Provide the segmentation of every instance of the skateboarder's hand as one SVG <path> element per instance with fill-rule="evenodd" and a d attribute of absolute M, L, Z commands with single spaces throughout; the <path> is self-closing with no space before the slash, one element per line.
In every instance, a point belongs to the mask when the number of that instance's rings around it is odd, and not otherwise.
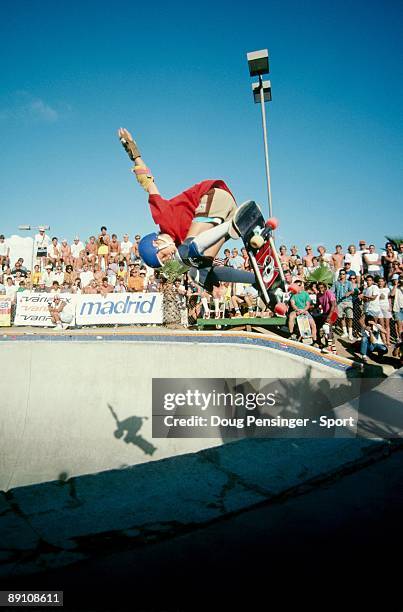
<path fill-rule="evenodd" d="M 133 142 L 133 138 L 130 132 L 125 128 L 119 128 L 118 133 L 118 135 L 119 139 L 123 139 L 127 141 L 128 142 Z"/>

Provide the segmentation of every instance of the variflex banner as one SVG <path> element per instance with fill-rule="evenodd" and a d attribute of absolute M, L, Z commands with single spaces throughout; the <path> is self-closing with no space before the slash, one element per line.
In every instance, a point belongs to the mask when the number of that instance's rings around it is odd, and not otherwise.
<path fill-rule="evenodd" d="M 93 295 L 80 295 L 76 296 L 76 325 L 125 324 L 138 324 L 142 323 L 153 324 L 162 323 L 163 317 L 163 311 L 162 307 L 163 297 L 161 294 L 153 293 L 125 293 L 121 294 L 107 294 L 105 297 L 97 294 Z"/>
<path fill-rule="evenodd" d="M 33 326 L 52 327 L 55 325 L 52 322 L 48 307 L 52 303 L 55 294 L 43 293 L 38 293 L 25 291 L 17 294 L 17 305 L 14 325 L 19 326 Z M 67 301 L 71 306 L 74 312 L 75 300 L 77 296 L 70 294 L 60 294 L 63 300 Z M 72 323 L 74 325 L 74 318 Z"/>
<path fill-rule="evenodd" d="M 104 296 L 97 294 L 77 295 L 61 294 L 62 299 L 68 301 L 75 311 L 75 321 L 77 325 L 135 324 L 145 323 L 152 324 L 162 323 L 163 315 L 162 302 L 164 297 L 160 294 L 152 293 L 147 294 L 139 293 L 126 293 L 122 294 L 108 294 Z M 49 313 L 48 306 L 53 300 L 54 294 L 24 292 L 17 294 L 17 307 L 14 325 L 37 326 L 53 326 Z"/>

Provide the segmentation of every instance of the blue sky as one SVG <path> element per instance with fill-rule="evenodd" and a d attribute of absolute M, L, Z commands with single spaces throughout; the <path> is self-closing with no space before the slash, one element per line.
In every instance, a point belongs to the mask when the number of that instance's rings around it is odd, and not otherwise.
<path fill-rule="evenodd" d="M 203 178 L 224 178 L 239 202 L 253 198 L 267 210 L 267 202 L 260 108 L 253 102 L 245 52 L 269 48 L 273 99 L 268 108 L 270 162 L 274 214 L 280 219 L 279 241 L 300 246 L 324 243 L 331 252 L 339 241 L 345 246 L 362 238 L 382 247 L 385 234 L 403 234 L 402 178 L 403 154 L 403 2 L 394 1 L 257 1 L 253 3 L 213 2 L 167 2 L 137 3 L 125 1 L 4 0 L 1 4 L 0 49 L 0 136 L 2 147 L 0 182 L 1 233 L 15 234 L 19 224 L 51 224 L 50 234 L 72 240 L 76 232 L 84 239 L 104 225 L 121 237 L 124 232 L 143 233 L 154 229 L 145 194 L 130 173 L 130 164 L 117 139 L 115 130 L 122 125 L 132 130 L 164 196 L 170 197 Z"/>

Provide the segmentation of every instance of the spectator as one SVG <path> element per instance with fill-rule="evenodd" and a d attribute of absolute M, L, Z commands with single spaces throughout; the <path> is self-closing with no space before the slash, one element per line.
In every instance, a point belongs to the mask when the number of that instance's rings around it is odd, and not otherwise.
<path fill-rule="evenodd" d="M 37 293 L 47 293 L 48 291 L 45 282 L 43 278 L 41 278 L 38 285 L 34 288 L 34 291 Z"/>
<path fill-rule="evenodd" d="M 353 317 L 353 302 L 352 298 L 354 291 L 353 285 L 346 277 L 346 272 L 344 269 L 339 271 L 339 280 L 335 282 L 334 288 L 334 292 L 336 299 L 338 314 L 339 319 L 342 321 L 342 329 L 343 331 L 342 338 L 349 338 L 352 342 L 354 339 L 352 331 Z"/>
<path fill-rule="evenodd" d="M 403 365 L 403 331 L 398 338 L 399 338 L 395 345 L 393 349 L 393 353 L 392 353 L 394 357 L 398 358 L 401 368 Z"/>
<path fill-rule="evenodd" d="M 118 279 L 122 278 L 126 283 L 127 276 L 127 272 L 125 268 L 125 262 L 123 261 L 121 261 L 118 266 L 117 277 Z"/>
<path fill-rule="evenodd" d="M 367 316 L 372 316 L 376 323 L 381 316 L 379 299 L 380 293 L 379 287 L 375 284 L 374 279 L 372 275 L 367 275 L 366 279 L 367 287 L 363 291 L 364 314 Z"/>
<path fill-rule="evenodd" d="M 328 346 L 334 350 L 333 333 L 333 327 L 334 319 L 337 314 L 337 307 L 336 298 L 333 292 L 329 289 L 325 283 L 319 282 L 317 286 L 318 291 L 317 296 L 317 310 L 318 314 L 315 318 L 315 322 L 317 327 L 317 334 L 319 338 L 322 335 L 324 336 L 325 342 Z M 324 330 L 325 334 L 321 334 L 322 327 Z"/>
<path fill-rule="evenodd" d="M 249 261 L 249 256 L 245 247 L 244 246 L 241 250 L 241 257 L 242 257 L 244 261 L 243 265 L 243 269 L 247 270 L 251 270 L 250 259 Z"/>
<path fill-rule="evenodd" d="M 135 236 L 135 240 L 132 246 L 130 253 L 130 259 L 133 263 L 137 263 L 141 261 L 141 260 L 138 248 L 139 243 L 141 239 L 140 235 L 136 234 Z"/>
<path fill-rule="evenodd" d="M 110 240 L 110 236 L 108 235 L 106 226 L 102 226 L 100 229 L 100 234 L 98 237 L 98 242 L 109 247 Z"/>
<path fill-rule="evenodd" d="M 393 250 L 393 246 L 391 242 L 387 242 L 385 245 L 385 250 L 381 256 L 381 264 L 383 268 L 383 277 L 389 280 L 392 274 L 392 266 L 393 262 L 398 261 L 397 252 Z"/>
<path fill-rule="evenodd" d="M 90 236 L 89 240 L 86 244 L 85 249 L 87 258 L 89 265 L 89 267 L 93 270 L 95 264 L 97 260 L 98 250 L 98 245 L 97 245 L 95 236 L 91 235 L 93 236 Z"/>
<path fill-rule="evenodd" d="M 52 264 L 47 264 L 45 268 L 45 270 L 42 274 L 41 280 L 43 280 L 48 291 L 51 289 L 53 282 Z"/>
<path fill-rule="evenodd" d="M 67 282 L 71 287 L 77 276 L 78 275 L 74 272 L 73 267 L 71 264 L 67 264 L 69 265 L 66 265 L 64 275 L 63 282 Z"/>
<path fill-rule="evenodd" d="M 7 276 L 6 280 L 5 291 L 5 295 L 11 299 L 12 304 L 16 304 L 16 299 L 17 287 L 15 286 L 13 278 L 11 276 Z"/>
<path fill-rule="evenodd" d="M 85 252 L 85 248 L 79 237 L 76 235 L 71 246 L 71 255 L 73 259 L 73 266 L 75 270 L 79 270 L 82 265 L 82 256 Z"/>
<path fill-rule="evenodd" d="M 140 276 L 140 270 L 138 266 L 135 266 L 133 270 L 131 271 L 129 276 L 127 285 L 129 291 L 134 292 L 140 292 L 144 291 L 145 280 L 145 276 Z"/>
<path fill-rule="evenodd" d="M 118 262 L 119 260 L 120 252 L 121 250 L 119 241 L 117 240 L 117 236 L 116 234 L 112 234 L 112 236 L 111 240 L 109 244 L 109 255 L 113 257 L 114 261 L 116 261 L 116 257 Z"/>
<path fill-rule="evenodd" d="M 347 280 L 350 280 L 351 276 L 355 276 L 357 283 L 360 283 L 361 279 L 361 276 L 351 269 L 351 262 L 346 261 L 343 268 L 346 273 L 346 276 Z"/>
<path fill-rule="evenodd" d="M 60 293 L 60 286 L 58 281 L 53 281 L 51 289 L 50 288 L 50 293 Z"/>
<path fill-rule="evenodd" d="M 296 245 L 292 245 L 290 249 L 290 253 L 289 262 L 290 268 L 293 268 L 298 264 L 302 263 L 302 260 L 298 253 L 298 250 Z"/>
<path fill-rule="evenodd" d="M 375 277 L 381 275 L 381 259 L 379 254 L 375 252 L 375 245 L 371 244 L 368 248 L 368 251 L 363 254 L 363 261 L 365 266 L 368 273 Z"/>
<path fill-rule="evenodd" d="M 368 353 L 371 354 L 377 352 L 381 357 L 389 351 L 385 345 L 386 333 L 384 328 L 380 324 L 375 322 L 374 317 L 368 314 L 365 318 L 365 325 L 363 329 L 360 351 L 362 360 L 366 362 L 368 361 Z"/>
<path fill-rule="evenodd" d="M 24 280 L 21 280 L 18 284 L 17 294 L 22 292 L 30 290 L 28 288 L 27 290 L 26 283 Z"/>
<path fill-rule="evenodd" d="M 104 240 L 101 234 L 98 240 L 98 248 L 97 252 L 98 256 L 98 262 L 99 268 L 105 272 L 107 271 L 108 265 L 108 255 L 109 251 L 108 246 L 104 241 Z"/>
<path fill-rule="evenodd" d="M 64 283 L 65 275 L 63 271 L 62 272 L 62 267 L 60 263 L 59 263 L 53 271 L 52 274 L 53 280 L 58 282 L 60 286 Z"/>
<path fill-rule="evenodd" d="M 402 264 L 403 266 L 403 243 L 402 241 L 399 245 L 398 256 L 398 260 L 401 266 Z"/>
<path fill-rule="evenodd" d="M 309 272 L 304 268 L 303 264 L 297 264 L 292 273 L 293 281 L 298 280 L 305 281 L 308 275 L 309 277 Z"/>
<path fill-rule="evenodd" d="M 85 294 L 95 294 L 99 293 L 99 290 L 98 285 L 95 279 L 92 279 L 89 284 L 84 287 L 83 286 L 82 293 Z"/>
<path fill-rule="evenodd" d="M 62 258 L 60 245 L 58 243 L 58 239 L 57 237 L 53 237 L 49 246 L 48 250 L 47 263 L 51 263 L 53 267 L 60 263 Z"/>
<path fill-rule="evenodd" d="M 294 283 L 300 287 L 299 292 L 291 296 L 290 301 L 290 310 L 288 320 L 288 326 L 291 339 L 297 339 L 297 335 L 293 333 L 296 317 L 302 314 L 307 314 L 311 330 L 313 342 L 317 345 L 317 332 L 315 323 L 309 311 L 311 304 L 310 296 L 304 289 L 304 282 L 298 280 Z"/>
<path fill-rule="evenodd" d="M 118 277 L 116 286 L 114 288 L 114 293 L 125 293 L 127 290 L 127 288 L 125 284 L 125 279 L 122 277 Z"/>
<path fill-rule="evenodd" d="M 114 257 L 113 256 L 109 256 L 109 260 L 108 265 L 107 272 L 106 274 L 108 278 L 108 282 L 113 286 L 117 285 L 116 284 L 117 273 L 118 269 L 118 265 L 115 261 Z"/>
<path fill-rule="evenodd" d="M 238 269 L 242 269 L 244 265 L 244 259 L 240 256 L 237 248 L 233 248 L 232 251 L 231 257 L 230 257 L 228 265 L 233 268 Z"/>
<path fill-rule="evenodd" d="M 124 233 L 123 240 L 120 244 L 120 249 L 121 257 L 126 263 L 126 265 L 128 265 L 130 261 L 130 252 L 133 245 L 133 244 L 129 239 L 129 235 Z"/>
<path fill-rule="evenodd" d="M 334 279 L 337 280 L 339 276 L 339 271 L 343 268 L 344 264 L 344 255 L 342 251 L 342 245 L 338 244 L 335 247 L 335 252 L 332 256 L 332 260 L 331 264 L 333 268 L 334 272 Z"/>
<path fill-rule="evenodd" d="M 41 270 L 46 264 L 46 262 L 48 253 L 48 249 L 51 243 L 51 239 L 46 233 L 44 227 L 39 227 L 39 233 L 35 235 L 34 240 L 34 252 L 36 253 L 36 257 L 40 259 L 41 265 Z"/>
<path fill-rule="evenodd" d="M 76 278 L 73 283 L 72 288 L 72 293 L 77 294 L 81 294 L 83 293 L 81 284 L 81 280 L 80 278 Z"/>
<path fill-rule="evenodd" d="M 9 264 L 9 254 L 10 250 L 8 244 L 5 240 L 5 236 L 2 234 L 0 234 L 0 269 L 4 266 Z"/>
<path fill-rule="evenodd" d="M 61 259 L 65 267 L 74 265 L 73 264 L 73 258 L 71 252 L 71 248 L 66 239 L 64 238 L 61 243 Z"/>
<path fill-rule="evenodd" d="M 27 274 L 27 269 L 21 265 L 23 260 L 20 259 L 16 261 L 16 262 L 13 269 L 11 270 L 11 274 L 14 275 L 15 275 L 18 273 L 25 278 L 26 278 Z"/>
<path fill-rule="evenodd" d="M 386 336 L 386 344 L 389 348 L 390 344 L 390 319 L 392 318 L 391 305 L 390 294 L 390 290 L 386 283 L 385 278 L 379 278 L 377 285 L 378 285 L 380 293 L 379 296 L 379 301 L 380 313 L 379 322 L 385 330 Z"/>
<path fill-rule="evenodd" d="M 74 317 L 73 309 L 69 301 L 58 294 L 57 293 L 54 297 L 52 302 L 48 305 L 48 309 L 53 323 L 55 324 L 57 329 L 67 329 L 72 322 Z"/>
<path fill-rule="evenodd" d="M 80 274 L 81 284 L 82 288 L 84 288 L 94 279 L 94 275 L 92 271 L 88 269 L 90 268 L 86 262 L 83 266 L 83 270 Z"/>
<path fill-rule="evenodd" d="M 348 248 L 348 252 L 345 256 L 345 264 L 350 262 L 352 272 L 356 273 L 359 283 L 361 278 L 362 270 L 362 257 L 360 253 L 356 251 L 355 245 L 351 244 Z"/>
<path fill-rule="evenodd" d="M 31 281 L 32 283 L 32 287 L 35 288 L 39 285 L 41 277 L 40 267 L 37 263 L 34 267 L 34 271 L 33 272 Z"/>
<path fill-rule="evenodd" d="M 313 254 L 312 247 L 311 245 L 307 245 L 305 248 L 306 253 L 304 257 L 303 258 L 302 262 L 306 268 L 308 268 L 312 266 L 312 260 L 314 256 Z"/>
<path fill-rule="evenodd" d="M 0 270 L 0 293 L 1 295 L 5 294 L 5 290 L 6 288 L 3 282 L 4 281 L 4 277 Z"/>
<path fill-rule="evenodd" d="M 230 259 L 231 257 L 231 253 L 230 249 L 226 248 L 225 250 L 224 248 L 224 265 L 229 266 Z"/>
<path fill-rule="evenodd" d="M 105 296 L 110 293 L 113 293 L 114 290 L 114 286 L 109 283 L 108 277 L 104 276 L 106 277 L 103 277 L 102 282 L 100 286 L 99 291 L 103 296 Z"/>
<path fill-rule="evenodd" d="M 393 305 L 392 310 L 395 323 L 396 327 L 397 337 L 401 336 L 403 329 L 403 276 L 394 275 L 392 278 L 392 289 L 391 287 L 390 295 L 393 300 Z"/>
<path fill-rule="evenodd" d="M 158 292 L 159 290 L 159 284 L 157 280 L 156 279 L 155 275 L 151 275 L 148 280 L 147 286 L 146 289 L 147 292 Z"/>
<path fill-rule="evenodd" d="M 102 281 L 104 274 L 102 270 L 101 271 L 98 264 L 94 264 L 94 278 L 96 281 L 98 286 L 99 285 L 100 285 Z"/>
<path fill-rule="evenodd" d="M 290 257 L 287 253 L 287 248 L 284 244 L 279 247 L 279 258 L 281 265 L 284 269 L 289 269 L 289 265 Z"/>
<path fill-rule="evenodd" d="M 321 245 L 317 249 L 319 254 L 318 259 L 319 259 L 319 263 L 324 265 L 327 267 L 331 267 L 332 263 L 332 255 L 326 251 L 326 247 L 325 247 Z"/>

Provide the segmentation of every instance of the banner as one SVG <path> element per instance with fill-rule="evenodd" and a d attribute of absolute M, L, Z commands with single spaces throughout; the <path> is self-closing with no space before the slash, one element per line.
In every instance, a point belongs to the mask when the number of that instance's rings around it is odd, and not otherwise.
<path fill-rule="evenodd" d="M 0 296 L 0 326 L 7 327 L 11 325 L 11 298 L 4 296 Z"/>
<path fill-rule="evenodd" d="M 163 307 L 162 309 L 163 298 L 162 294 L 154 293 L 125 293 L 121 294 L 107 294 L 105 297 L 98 294 L 80 295 L 76 296 L 76 325 L 130 324 L 157 324 L 162 323 L 163 319 Z"/>
<path fill-rule="evenodd" d="M 48 309 L 48 305 L 52 303 L 55 294 L 29 292 L 25 292 L 17 293 L 17 306 L 14 325 L 19 326 L 31 326 L 54 327 Z M 71 305 L 74 312 L 74 307 L 76 296 L 72 294 L 61 294 L 59 295 Z"/>

